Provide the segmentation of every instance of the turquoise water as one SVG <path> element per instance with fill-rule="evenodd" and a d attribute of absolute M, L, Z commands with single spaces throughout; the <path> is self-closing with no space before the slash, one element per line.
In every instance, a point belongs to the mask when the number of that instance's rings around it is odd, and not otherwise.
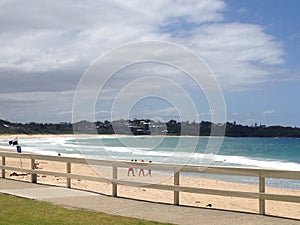
<path fill-rule="evenodd" d="M 209 164 L 221 166 L 232 166 L 253 167 L 277 169 L 294 170 L 300 171 L 300 139 L 284 138 L 222 138 L 190 137 L 167 137 L 151 136 L 143 137 L 139 136 L 121 137 L 109 136 L 104 138 L 92 137 L 69 138 L 71 137 L 48 138 L 18 139 L 23 151 L 28 151 L 51 155 L 56 155 L 59 153 L 64 156 L 91 158 L 114 160 L 129 160 L 133 159 L 165 163 L 191 164 L 198 165 Z M 296 189 L 300 189 L 300 181 L 280 180 L 267 179 L 269 185 L 286 187 Z M 250 183 L 256 183 L 257 179 L 238 177 L 213 176 L 219 179 Z M 9 148 L 13 151 L 16 149 L 8 146 L 8 140 L 0 140 L 0 147 Z M 211 161 L 202 161 L 207 156 Z M 217 144 L 221 144 L 219 149 Z"/>

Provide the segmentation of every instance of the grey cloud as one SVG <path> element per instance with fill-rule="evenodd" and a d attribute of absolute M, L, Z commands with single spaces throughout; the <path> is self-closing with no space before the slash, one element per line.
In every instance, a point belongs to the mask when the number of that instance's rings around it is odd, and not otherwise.
<path fill-rule="evenodd" d="M 3 116 L 3 118 L 15 121 L 26 121 L 45 122 L 70 121 L 72 115 L 71 113 L 65 114 L 62 112 L 71 112 L 73 96 L 74 92 L 22 92 L 24 93 L 6 94 L 1 94 L 0 98 L 1 108 L 1 113 Z"/>
<path fill-rule="evenodd" d="M 6 71 L 0 70 L 1 75 L 0 78 L 0 87 L 1 85 L 0 93 L 10 93 L 10 94 L 26 92 L 48 92 L 71 91 L 75 90 L 81 76 L 82 75 L 81 70 L 78 69 L 78 71 L 59 70 L 47 72 L 36 73 L 32 72 L 32 73 L 26 72 L 7 70 Z"/>

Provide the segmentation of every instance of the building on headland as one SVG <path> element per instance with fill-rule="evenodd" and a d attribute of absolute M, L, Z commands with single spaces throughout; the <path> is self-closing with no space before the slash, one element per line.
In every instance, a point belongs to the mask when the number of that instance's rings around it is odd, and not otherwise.
<path fill-rule="evenodd" d="M 150 125 L 150 121 L 143 120 L 139 120 L 135 119 L 134 121 L 130 121 L 129 126 L 130 129 L 133 135 L 151 135 Z"/>

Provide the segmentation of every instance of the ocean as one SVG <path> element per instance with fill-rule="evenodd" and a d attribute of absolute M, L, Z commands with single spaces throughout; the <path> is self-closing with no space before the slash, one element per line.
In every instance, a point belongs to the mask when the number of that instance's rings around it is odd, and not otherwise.
<path fill-rule="evenodd" d="M 96 159 L 117 160 L 129 160 L 133 159 L 162 163 L 170 163 L 200 165 L 207 164 L 221 166 L 248 167 L 289 170 L 295 170 L 300 171 L 300 139 L 292 138 L 233 138 L 227 137 L 223 138 L 191 137 L 147 136 L 101 136 L 101 138 L 94 136 L 87 137 L 83 136 L 76 137 L 30 138 L 23 139 L 19 139 L 19 143 L 23 151 L 28 151 L 41 154 L 52 155 L 59 155 L 73 157 L 80 157 Z M 300 181 L 281 179 L 267 179 L 266 184 L 272 186 L 300 190 Z M 200 177 L 205 177 L 237 182 L 256 184 L 258 179 L 250 177 L 239 177 L 201 174 Z M 7 144 L 9 140 L 0 139 L 0 148 L 8 148 L 15 152 L 15 147 L 11 147 Z M 186 174 L 186 176 L 200 176 L 194 174 Z M 208 155 L 209 162 L 205 160 Z"/>

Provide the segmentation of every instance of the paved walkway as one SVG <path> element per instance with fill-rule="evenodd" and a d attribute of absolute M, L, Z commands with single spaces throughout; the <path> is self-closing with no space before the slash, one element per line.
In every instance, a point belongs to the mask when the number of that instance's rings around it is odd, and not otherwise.
<path fill-rule="evenodd" d="M 177 206 L 166 204 L 153 203 L 144 201 L 126 199 L 124 198 L 116 198 L 95 193 L 61 187 L 36 184 L 31 183 L 0 178 L 0 193 L 4 193 L 31 199 L 35 199 L 59 205 L 76 208 L 102 212 L 110 214 L 137 218 L 155 221 L 187 225 L 193 225 L 197 224 L 206 225 L 226 225 L 230 224 L 235 225 L 253 225 L 257 224 L 270 225 L 300 225 L 300 220 L 296 220 L 252 214 L 201 208 L 182 206 Z"/>

